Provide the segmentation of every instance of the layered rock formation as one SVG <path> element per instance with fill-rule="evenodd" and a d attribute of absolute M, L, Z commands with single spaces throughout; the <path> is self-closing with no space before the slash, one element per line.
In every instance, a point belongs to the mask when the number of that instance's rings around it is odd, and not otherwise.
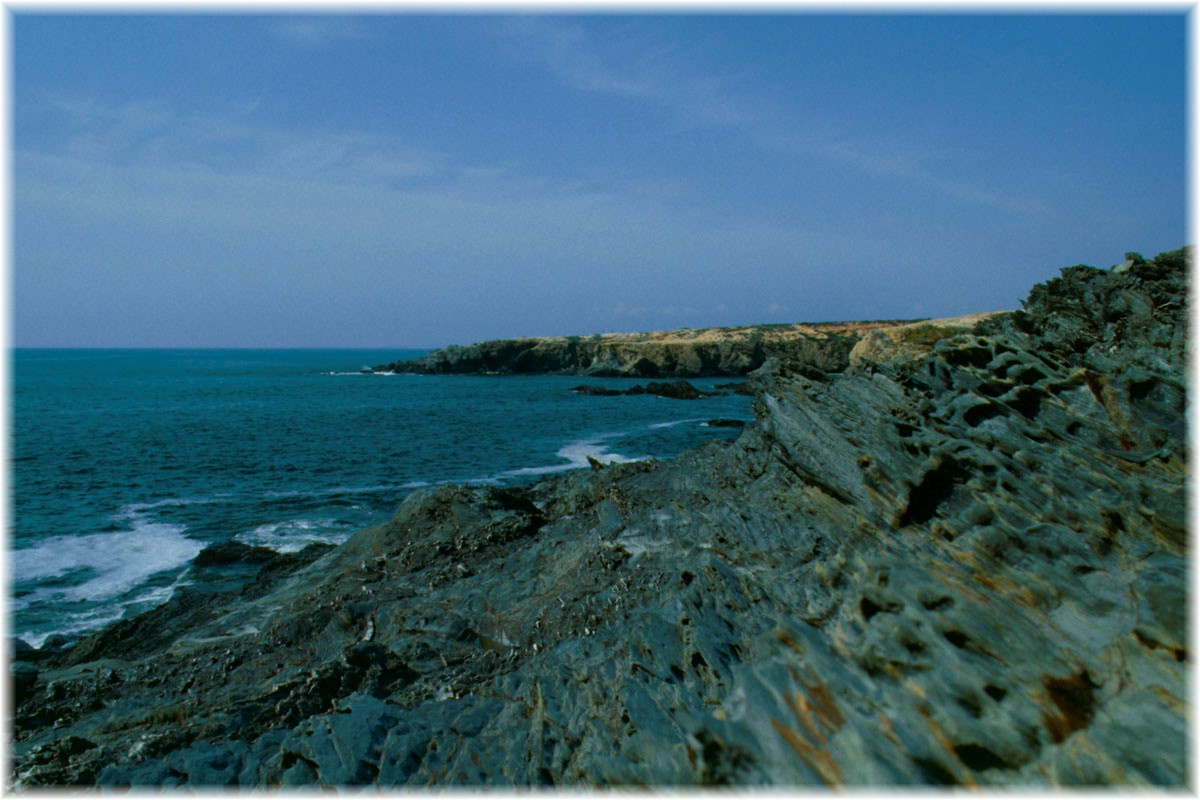
<path fill-rule="evenodd" d="M 216 595 L 185 591 L 150 616 L 123 622 L 58 654 L 30 654 L 14 716 L 13 781 L 19 786 L 58 784 L 710 785 L 1182 786 L 1187 776 L 1186 300 L 1187 258 L 1178 251 L 1115 273 L 1077 266 L 1033 290 L 1023 310 L 924 341 L 925 355 L 884 350 L 834 375 L 770 361 L 756 373 L 756 419 L 734 443 L 715 443 L 670 462 L 610 465 L 519 488 L 441 486 L 411 494 L 389 524 L 360 532 L 334 551 L 263 565 L 261 577 Z"/>
<path fill-rule="evenodd" d="M 893 321 L 839 323 L 768 325 L 624 334 L 508 339 L 438 349 L 414 361 L 398 362 L 377 366 L 372 371 L 431 374 L 573 374 L 606 377 L 691 377 L 745 375 L 761 366 L 770 357 L 794 366 L 804 366 L 823 371 L 839 371 L 847 365 L 850 352 L 865 332 L 901 324 Z"/>

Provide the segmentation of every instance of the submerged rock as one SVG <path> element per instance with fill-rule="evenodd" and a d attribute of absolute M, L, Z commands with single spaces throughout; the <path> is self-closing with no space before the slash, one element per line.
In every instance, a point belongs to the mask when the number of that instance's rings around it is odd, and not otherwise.
<path fill-rule="evenodd" d="M 749 381 L 741 381 L 717 384 L 713 387 L 719 390 L 728 390 L 735 394 L 749 396 L 753 396 L 755 393 L 753 386 Z"/>
<path fill-rule="evenodd" d="M 571 387 L 570 391 L 583 395 L 594 396 L 620 396 L 628 394 L 628 391 L 599 386 L 591 385 L 579 385 Z"/>
<path fill-rule="evenodd" d="M 1075 267 L 1031 292 L 1023 310 L 938 336 L 915 358 L 863 358 L 837 375 L 769 360 L 754 376 L 756 419 L 735 442 L 716 442 L 667 462 L 611 464 L 519 488 L 444 486 L 414 491 L 388 524 L 365 530 L 311 562 L 283 565 L 203 611 L 169 635 L 150 637 L 154 612 L 119 625 L 147 632 L 143 650 L 109 630 L 80 641 L 65 661 L 40 664 L 35 681 L 13 710 L 13 784 L 509 786 L 681 785 L 796 786 L 1183 786 L 1188 774 L 1186 448 L 1187 258 L 1181 251 L 1112 272 Z"/>

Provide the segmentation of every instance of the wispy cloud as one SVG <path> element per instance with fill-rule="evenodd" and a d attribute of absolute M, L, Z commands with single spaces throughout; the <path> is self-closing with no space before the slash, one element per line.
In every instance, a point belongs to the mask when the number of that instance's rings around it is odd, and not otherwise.
<path fill-rule="evenodd" d="M 933 191 L 970 204 L 1019 215 L 1033 215 L 1045 211 L 1043 203 L 1018 197 L 1008 196 L 972 182 L 947 176 L 934 165 L 954 160 L 944 155 L 921 149 L 892 147 L 889 151 L 881 148 L 878 143 L 865 140 L 860 141 L 840 140 L 826 142 L 819 146 L 821 153 L 866 175 L 904 180 L 918 187 Z"/>
<path fill-rule="evenodd" d="M 92 99 L 46 97 L 38 110 L 46 134 L 28 149 L 102 164 L 183 167 L 219 173 L 252 173 L 261 177 L 322 179 L 341 182 L 386 184 L 453 172 L 449 158 L 443 153 L 411 147 L 383 135 L 327 130 L 292 130 L 274 127 L 255 120 L 256 102 L 231 103 L 199 112 L 180 112 L 160 100 L 105 104 Z"/>
<path fill-rule="evenodd" d="M 335 16 L 315 16 L 313 17 L 285 18 L 271 21 L 268 25 L 268 30 L 277 37 L 293 45 L 309 48 L 316 48 L 351 40 L 364 38 L 367 34 L 367 28 L 357 21 Z"/>
<path fill-rule="evenodd" d="M 819 119 L 756 94 L 749 87 L 757 72 L 751 67 L 742 72 L 716 74 L 673 43 L 654 39 L 633 24 L 603 36 L 576 22 L 530 17 L 507 22 L 502 31 L 520 58 L 541 64 L 560 81 L 580 91 L 596 92 L 654 103 L 688 123 L 741 131 L 751 145 L 774 157 L 816 157 L 865 177 L 898 179 L 962 202 L 1012 214 L 1031 215 L 1044 211 L 1039 203 L 1004 194 L 955 172 L 941 153 L 904 146 L 896 133 L 856 128 L 851 120 Z M 958 157 L 952 160 L 960 165 L 971 160 Z"/>
<path fill-rule="evenodd" d="M 668 108 L 690 121 L 723 125 L 742 125 L 754 123 L 762 111 L 741 99 L 732 88 L 740 77 L 733 74 L 719 76 L 702 74 L 688 63 L 688 56 L 678 45 L 644 35 L 633 22 L 614 30 L 609 36 L 601 38 L 580 24 L 541 17 L 519 17 L 505 22 L 501 31 L 516 57 L 542 65 L 565 84 L 579 90 L 652 101 Z"/>
<path fill-rule="evenodd" d="M 54 341 L 55 318 L 39 319 L 30 309 L 60 308 L 81 292 L 102 298 L 104 307 L 131 309 L 128 322 L 105 318 L 108 327 L 190 324 L 204 342 L 202 314 L 242 313 L 245 330 L 269 327 L 286 341 L 304 341 L 304 319 L 324 319 L 332 308 L 363 308 L 341 335 L 352 341 L 402 327 L 396 340 L 427 343 L 428 330 L 446 330 L 448 308 L 470 328 L 461 340 L 553 331 L 528 329 L 565 298 L 600 300 L 607 310 L 634 284 L 646 302 L 591 318 L 573 317 L 559 322 L 567 332 L 608 327 L 613 317 L 635 315 L 647 329 L 675 322 L 659 305 L 666 301 L 699 308 L 705 291 L 736 293 L 744 281 L 727 266 L 743 259 L 757 264 L 763 281 L 791 274 L 790 253 L 845 247 L 826 232 L 805 232 L 793 224 L 770 226 L 744 219 L 719 219 L 627 177 L 609 181 L 539 174 L 501 163 L 468 163 L 449 153 L 425 151 L 387 136 L 347 130 L 305 131 L 276 128 L 259 118 L 252 103 L 203 112 L 182 112 L 163 102 L 106 105 L 96 101 L 55 100 L 39 111 L 58 120 L 14 152 L 15 272 L 23 335 L 30 341 Z M 212 296 L 192 309 L 180 301 L 180 286 L 202 273 Z M 99 282 L 98 265 L 109 265 L 121 279 Z M 677 264 L 687 264 L 689 280 L 681 285 Z"/>
<path fill-rule="evenodd" d="M 513 46 L 513 53 L 521 58 L 540 63 L 573 88 L 630 97 L 665 98 L 667 94 L 656 71 L 653 54 L 642 54 L 636 63 L 612 64 L 596 49 L 595 44 L 580 25 L 559 22 L 537 17 L 519 17 L 503 22 L 502 32 Z"/>

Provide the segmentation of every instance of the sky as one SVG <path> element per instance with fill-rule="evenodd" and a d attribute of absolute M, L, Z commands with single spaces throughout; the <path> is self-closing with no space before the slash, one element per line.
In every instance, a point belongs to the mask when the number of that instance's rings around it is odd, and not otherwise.
<path fill-rule="evenodd" d="M 935 317 L 1018 307 L 1031 286 L 1078 262 L 1108 268 L 1132 250 L 1148 256 L 1187 244 L 1186 14 L 837 14 L 790 8 L 769 13 L 425 14 L 394 9 L 364 14 L 12 13 L 12 344 L 21 347 L 435 347 L 497 338 L 788 322 Z"/>

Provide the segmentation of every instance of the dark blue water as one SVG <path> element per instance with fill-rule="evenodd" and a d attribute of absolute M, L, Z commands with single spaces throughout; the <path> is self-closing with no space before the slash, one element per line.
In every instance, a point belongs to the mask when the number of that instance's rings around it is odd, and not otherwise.
<path fill-rule="evenodd" d="M 316 541 L 341 542 L 357 529 L 388 520 L 401 500 L 417 486 L 447 482 L 518 483 L 586 465 L 588 455 L 607 461 L 670 456 L 714 438 L 734 438 L 739 431 L 702 425 L 708 418 L 751 418 L 749 397 L 733 395 L 688 402 L 644 396 L 598 397 L 576 395 L 568 389 L 582 382 L 624 388 L 638 381 L 547 376 L 487 377 L 360 374 L 361 367 L 418 355 L 422 351 L 18 350 L 13 355 L 11 588 L 14 632 L 36 645 L 53 632 L 73 636 L 162 602 L 189 580 L 188 563 L 208 543 L 232 539 L 288 552 Z M 695 380 L 706 389 L 722 380 Z"/>

